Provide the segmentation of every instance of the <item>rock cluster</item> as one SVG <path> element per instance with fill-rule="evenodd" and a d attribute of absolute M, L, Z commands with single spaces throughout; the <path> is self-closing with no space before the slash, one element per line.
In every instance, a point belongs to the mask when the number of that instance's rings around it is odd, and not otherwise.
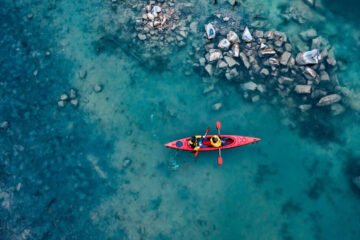
<path fill-rule="evenodd" d="M 255 102 L 264 97 L 280 96 L 283 102 L 290 107 L 296 107 L 301 112 L 305 112 L 315 107 L 329 108 L 335 115 L 342 113 L 345 108 L 341 105 L 342 97 L 337 91 L 338 83 L 336 75 L 336 60 L 330 52 L 330 47 L 325 40 L 318 36 L 314 29 L 301 33 L 301 37 L 309 44 L 310 51 L 299 52 L 294 54 L 296 47 L 291 44 L 285 33 L 277 31 L 264 31 L 243 26 L 236 28 L 231 26 L 223 28 L 223 22 L 216 20 L 205 25 L 205 35 L 207 39 L 205 46 L 205 50 L 199 60 L 194 66 L 203 68 L 208 75 L 226 79 L 237 84 L 245 99 Z"/>
<path fill-rule="evenodd" d="M 183 6 L 185 5 L 177 4 L 173 0 L 156 4 L 156 1 L 151 1 L 143 6 L 143 9 L 140 16 L 136 19 L 136 23 L 135 27 L 136 31 L 135 37 L 144 44 L 146 44 L 146 48 L 152 50 L 152 53 L 158 53 L 159 49 L 167 45 L 175 47 L 181 47 L 185 45 L 185 41 L 189 33 L 189 28 L 187 27 L 189 24 L 189 17 L 185 18 L 181 18 L 181 11 Z M 189 5 L 184 7 L 190 7 Z"/>
<path fill-rule="evenodd" d="M 71 89 L 67 92 L 69 93 L 64 93 L 60 95 L 58 102 L 58 106 L 62 108 L 65 107 L 66 104 L 69 103 L 74 107 L 78 107 L 79 103 L 78 94 L 77 96 L 77 91 L 75 89 Z"/>

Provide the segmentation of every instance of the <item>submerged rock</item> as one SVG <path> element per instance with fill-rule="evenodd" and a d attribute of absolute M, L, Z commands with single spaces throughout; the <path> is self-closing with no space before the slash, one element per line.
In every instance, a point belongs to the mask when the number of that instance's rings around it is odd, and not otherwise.
<path fill-rule="evenodd" d="M 320 51 L 317 49 L 316 49 L 302 53 L 299 53 L 296 57 L 296 63 L 300 65 L 318 64 L 321 59 Z"/>
<path fill-rule="evenodd" d="M 251 81 L 247 82 L 243 84 L 241 84 L 241 88 L 245 91 L 255 91 L 257 88 L 257 84 Z"/>
<path fill-rule="evenodd" d="M 311 92 L 312 86 L 310 85 L 296 85 L 294 90 L 295 90 L 296 93 L 301 94 L 310 94 Z"/>
<path fill-rule="evenodd" d="M 213 75 L 213 66 L 211 64 L 207 64 L 205 67 L 206 72 L 211 76 Z"/>
<path fill-rule="evenodd" d="M 245 67 L 245 68 L 249 69 L 250 68 L 250 64 L 248 59 L 246 55 L 242 52 L 240 53 L 240 57 Z"/>
<path fill-rule="evenodd" d="M 331 111 L 333 116 L 336 116 L 342 114 L 344 111 L 345 113 L 345 108 L 340 104 L 338 103 L 334 103 L 336 104 L 332 104 L 331 107 Z"/>
<path fill-rule="evenodd" d="M 223 56 L 221 50 L 217 49 L 210 49 L 208 54 L 205 56 L 208 62 L 211 62 L 216 61 L 223 58 Z"/>
<path fill-rule="evenodd" d="M 216 34 L 216 33 L 215 29 L 211 23 L 209 23 L 205 25 L 205 28 L 207 36 L 208 39 L 212 39 L 215 38 Z"/>
<path fill-rule="evenodd" d="M 7 129 L 9 126 L 9 122 L 7 121 L 3 121 L 2 123 L 1 121 L 0 128 L 3 129 Z"/>
<path fill-rule="evenodd" d="M 286 51 L 281 55 L 280 62 L 282 65 L 287 65 L 288 62 L 291 56 L 291 53 Z"/>
<path fill-rule="evenodd" d="M 332 94 L 321 98 L 317 104 L 317 106 L 323 107 L 321 106 L 327 106 L 338 102 L 341 101 L 342 98 L 341 97 L 339 94 Z"/>
<path fill-rule="evenodd" d="M 221 109 L 222 107 L 222 103 L 220 102 L 213 104 L 212 109 L 213 107 L 213 110 L 217 111 Z"/>
<path fill-rule="evenodd" d="M 305 41 L 308 41 L 312 39 L 317 37 L 317 31 L 314 29 L 309 29 L 300 33 L 301 38 Z"/>
<path fill-rule="evenodd" d="M 103 90 L 103 86 L 100 84 L 96 84 L 93 88 L 93 90 L 97 93 L 101 92 Z"/>
<path fill-rule="evenodd" d="M 232 58 L 227 56 L 224 57 L 224 58 L 226 62 L 229 66 L 231 68 L 237 65 L 239 65 L 239 63 Z"/>
<path fill-rule="evenodd" d="M 245 29 L 242 35 L 242 39 L 246 42 L 250 42 L 253 41 L 253 37 L 250 32 L 248 28 L 249 27 L 245 27 Z"/>

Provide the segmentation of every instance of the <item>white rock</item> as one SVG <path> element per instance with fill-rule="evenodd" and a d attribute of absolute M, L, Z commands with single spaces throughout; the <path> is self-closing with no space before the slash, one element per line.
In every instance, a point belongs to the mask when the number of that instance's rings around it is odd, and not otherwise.
<path fill-rule="evenodd" d="M 139 33 L 138 36 L 139 39 L 143 41 L 143 40 L 147 40 L 145 39 L 147 38 L 145 34 L 143 34 Z"/>
<path fill-rule="evenodd" d="M 207 61 L 210 62 L 216 61 L 223 58 L 223 56 L 221 50 L 217 49 L 211 49 L 210 48 L 208 57 Z"/>
<path fill-rule="evenodd" d="M 245 91 L 255 91 L 257 88 L 257 84 L 251 81 L 247 82 L 243 84 L 241 84 L 241 88 Z"/>
<path fill-rule="evenodd" d="M 221 68 L 227 68 L 228 66 L 228 65 L 225 61 L 221 60 L 219 60 L 217 64 L 217 68 L 223 69 Z"/>
<path fill-rule="evenodd" d="M 232 48 L 234 58 L 235 57 L 239 57 L 240 55 L 240 48 L 239 44 L 235 43 L 237 44 L 234 44 Z"/>
<path fill-rule="evenodd" d="M 63 94 L 60 96 L 60 100 L 65 101 L 69 99 L 67 98 L 69 98 L 67 94 Z"/>
<path fill-rule="evenodd" d="M 316 71 L 309 67 L 306 67 L 304 73 L 305 77 L 310 80 L 311 79 L 312 79 L 316 78 L 317 74 Z"/>
<path fill-rule="evenodd" d="M 296 63 L 300 65 L 317 64 L 318 64 L 321 59 L 321 55 L 319 50 L 317 49 L 313 49 L 313 50 L 302 53 L 299 53 L 296 57 Z"/>
<path fill-rule="evenodd" d="M 69 91 L 69 95 L 70 99 L 72 99 L 76 98 L 76 96 L 77 94 L 75 89 L 70 89 Z"/>
<path fill-rule="evenodd" d="M 8 121 L 4 121 L 0 124 L 0 128 L 3 129 L 7 129 L 9 126 L 9 122 Z"/>
<path fill-rule="evenodd" d="M 321 98 L 317 104 L 317 106 L 327 106 L 338 102 L 342 99 L 340 95 L 336 94 L 332 94 Z"/>
<path fill-rule="evenodd" d="M 227 35 L 227 40 L 231 42 L 232 43 L 237 43 L 239 40 L 239 38 L 237 34 L 233 31 L 229 31 Z"/>
<path fill-rule="evenodd" d="M 211 64 L 207 64 L 205 67 L 206 72 L 211 76 L 213 75 L 213 68 Z"/>
<path fill-rule="evenodd" d="M 160 13 L 162 10 L 160 6 L 155 5 L 152 10 L 153 13 Z"/>
<path fill-rule="evenodd" d="M 242 35 L 242 39 L 246 42 L 250 42 L 253 41 L 253 37 L 250 32 L 248 28 L 249 27 L 245 27 L 245 29 Z"/>
<path fill-rule="evenodd" d="M 94 84 L 93 90 L 97 93 L 101 92 L 103 90 L 103 86 L 100 84 L 96 84 L 95 86 Z"/>
<path fill-rule="evenodd" d="M 250 68 L 250 64 L 248 59 L 246 55 L 242 52 L 240 53 L 240 57 L 245 67 L 245 68 L 249 69 Z"/>
<path fill-rule="evenodd" d="M 238 65 L 240 64 L 231 57 L 225 56 L 224 58 L 226 62 L 229 66 L 231 68 L 237 65 Z"/>
<path fill-rule="evenodd" d="M 76 107 L 80 104 L 79 103 L 78 99 L 73 99 L 69 102 L 75 107 Z"/>
<path fill-rule="evenodd" d="M 223 104 L 219 102 L 217 103 L 216 103 L 212 106 L 213 110 L 217 111 L 221 109 L 222 105 Z"/>
<path fill-rule="evenodd" d="M 296 93 L 301 94 L 310 94 L 311 92 L 312 86 L 310 85 L 302 85 L 298 84 L 300 85 L 296 85 L 294 90 L 295 90 Z"/>
<path fill-rule="evenodd" d="M 303 105 L 299 105 L 299 109 L 303 112 L 305 112 L 311 109 L 312 105 L 308 104 L 301 104 Z"/>
<path fill-rule="evenodd" d="M 62 108 L 63 107 L 64 107 L 66 102 L 61 100 L 58 101 L 58 106 Z"/>
<path fill-rule="evenodd" d="M 227 49 L 229 48 L 231 44 L 229 40 L 225 39 L 223 39 L 219 42 L 218 47 L 218 48 L 223 49 Z"/>
<path fill-rule="evenodd" d="M 208 39 L 212 39 L 215 38 L 216 34 L 216 33 L 215 29 L 211 23 L 207 24 L 206 23 L 205 28 L 207 36 Z"/>

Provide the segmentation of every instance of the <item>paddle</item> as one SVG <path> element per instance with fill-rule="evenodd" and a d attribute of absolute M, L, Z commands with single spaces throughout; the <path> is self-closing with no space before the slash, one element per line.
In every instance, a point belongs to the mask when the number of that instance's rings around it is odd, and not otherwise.
<path fill-rule="evenodd" d="M 200 148 L 204 139 L 207 135 L 210 130 L 209 126 L 206 130 L 205 134 L 201 137 L 199 144 Z M 197 157 L 199 153 L 199 150 L 197 150 L 194 154 L 195 157 Z"/>
<path fill-rule="evenodd" d="M 217 162 L 218 162 L 218 165 L 222 165 L 223 161 L 221 154 L 221 148 L 219 148 L 219 154 Z M 216 124 L 216 129 L 217 127 L 219 138 L 220 136 L 221 122 L 219 121 L 217 121 Z"/>

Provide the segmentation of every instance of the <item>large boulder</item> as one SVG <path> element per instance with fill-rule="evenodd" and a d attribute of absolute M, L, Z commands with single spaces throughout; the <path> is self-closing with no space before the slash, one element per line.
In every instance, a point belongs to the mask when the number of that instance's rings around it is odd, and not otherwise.
<path fill-rule="evenodd" d="M 320 107 L 324 106 L 328 106 L 335 103 L 339 102 L 343 99 L 342 98 L 339 94 L 332 94 L 325 96 L 321 98 L 317 104 L 317 106 L 321 106 Z"/>
<path fill-rule="evenodd" d="M 313 50 L 301 53 L 299 53 L 296 57 L 296 63 L 300 65 L 307 65 L 314 64 L 318 64 L 321 59 L 321 55 L 319 50 L 317 49 L 313 49 Z"/>
<path fill-rule="evenodd" d="M 221 59 L 223 58 L 223 54 L 222 54 L 221 50 L 217 49 L 210 49 L 208 54 L 205 56 L 207 61 L 210 62 L 216 61 Z"/>

